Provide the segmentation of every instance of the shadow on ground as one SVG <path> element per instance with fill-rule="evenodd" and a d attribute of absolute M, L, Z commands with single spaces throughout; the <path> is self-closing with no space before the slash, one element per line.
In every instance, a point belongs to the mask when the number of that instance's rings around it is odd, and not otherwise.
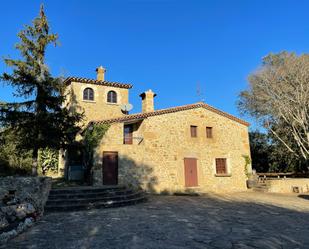
<path fill-rule="evenodd" d="M 298 195 L 298 197 L 303 198 L 301 199 L 309 200 L 309 195 Z"/>
<path fill-rule="evenodd" d="M 136 249 L 143 248 L 187 248 L 191 249 L 198 248 L 264 248 L 309 248 L 309 211 L 298 211 L 277 206 L 245 201 L 234 201 L 229 199 L 238 194 L 230 194 L 227 199 L 226 196 L 209 195 L 201 197 L 179 196 L 153 196 L 148 203 L 141 204 L 134 206 L 120 208 L 95 210 L 67 213 L 56 213 L 47 215 L 35 226 L 25 233 L 14 239 L 2 248 L 87 248 L 91 249 L 102 248 L 132 248 Z"/>

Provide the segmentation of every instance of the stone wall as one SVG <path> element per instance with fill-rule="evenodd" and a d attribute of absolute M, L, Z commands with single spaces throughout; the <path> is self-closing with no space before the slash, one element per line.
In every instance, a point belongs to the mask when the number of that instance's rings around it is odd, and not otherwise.
<path fill-rule="evenodd" d="M 102 140 L 101 144 L 97 150 L 97 158 L 96 165 L 102 166 L 102 156 L 104 151 L 113 151 L 118 152 L 119 160 L 119 184 L 134 185 L 151 191 L 160 192 L 194 191 L 205 192 L 211 191 L 220 192 L 241 191 L 246 190 L 246 176 L 244 171 L 245 163 L 243 155 L 250 155 L 248 132 L 248 127 L 211 111 L 201 108 L 189 110 L 149 117 L 134 124 L 133 141 L 133 145 L 123 144 L 123 123 L 118 123 L 112 124 Z M 189 158 L 193 157 L 197 159 L 198 183 L 198 187 L 190 188 L 185 188 L 184 163 L 184 158 Z M 222 157 L 227 158 L 228 172 L 227 176 L 217 176 L 215 170 L 215 158 L 220 158 Z M 196 138 L 190 137 L 190 125 L 198 126 L 198 135 Z M 206 138 L 206 127 L 213 127 L 213 138 Z"/>
<path fill-rule="evenodd" d="M 281 193 L 292 193 L 293 191 L 293 187 L 297 187 L 299 193 L 304 193 L 309 192 L 309 178 L 280 178 L 282 179 L 268 180 L 267 178 L 268 187 L 269 185 L 268 192 Z"/>
<path fill-rule="evenodd" d="M 51 186 L 51 179 L 46 177 L 1 177 L 0 180 L 0 243 L 4 242 L 20 233 L 30 226 L 43 215 L 44 207 L 48 197 Z"/>
<path fill-rule="evenodd" d="M 128 104 L 129 93 L 128 89 L 124 88 L 113 87 L 100 85 L 82 83 L 72 82 L 70 86 L 66 91 L 71 91 L 69 102 L 72 108 L 76 108 L 76 110 L 85 114 L 84 124 L 88 124 L 89 121 L 107 119 L 124 115 L 121 110 L 121 104 Z M 83 100 L 83 93 L 84 89 L 88 87 L 94 89 L 94 101 Z M 117 92 L 117 103 L 107 103 L 107 94 L 110 90 Z"/>

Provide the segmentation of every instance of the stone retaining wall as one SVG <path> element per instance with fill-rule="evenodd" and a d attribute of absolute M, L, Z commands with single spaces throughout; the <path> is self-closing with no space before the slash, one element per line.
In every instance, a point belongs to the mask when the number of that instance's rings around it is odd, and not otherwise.
<path fill-rule="evenodd" d="M 43 177 L 0 177 L 0 243 L 4 242 L 20 233 L 29 227 L 38 219 L 43 215 L 44 207 L 48 197 L 51 186 L 51 178 Z"/>
<path fill-rule="evenodd" d="M 281 193 L 290 193 L 294 192 L 293 189 L 293 187 L 296 191 L 298 188 L 299 193 L 304 193 L 309 192 L 309 178 L 282 178 L 284 179 L 268 180 L 267 181 L 268 185 L 269 183 L 269 188 L 268 192 Z M 297 189 L 294 188 L 296 187 Z"/>

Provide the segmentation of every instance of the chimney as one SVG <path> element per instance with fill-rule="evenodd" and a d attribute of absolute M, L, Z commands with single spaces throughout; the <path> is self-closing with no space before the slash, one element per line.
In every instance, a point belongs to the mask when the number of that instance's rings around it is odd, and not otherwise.
<path fill-rule="evenodd" d="M 104 78 L 106 70 L 106 69 L 101 66 L 100 66 L 96 69 L 97 75 L 97 79 L 98 81 L 102 81 L 106 80 Z"/>
<path fill-rule="evenodd" d="M 154 98 L 156 95 L 150 88 L 149 90 L 139 95 L 142 99 L 142 113 L 150 112 L 154 111 Z"/>

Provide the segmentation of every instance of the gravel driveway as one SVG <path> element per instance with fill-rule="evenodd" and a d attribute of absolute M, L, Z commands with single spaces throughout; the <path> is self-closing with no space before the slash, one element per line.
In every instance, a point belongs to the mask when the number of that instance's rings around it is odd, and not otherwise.
<path fill-rule="evenodd" d="M 152 248 L 159 249 L 186 248 L 190 249 L 201 248 L 235 248 L 239 249 L 246 248 L 309 248 L 309 196 L 285 195 L 247 192 L 242 193 L 218 195 L 212 194 L 201 197 L 177 196 L 154 196 L 146 203 L 133 206 L 111 209 L 106 209 L 65 213 L 56 213 L 48 214 L 31 229 L 12 240 L 2 248 L 42 248 L 46 249 L 51 248 L 87 248 L 92 249 L 115 248 Z"/>

